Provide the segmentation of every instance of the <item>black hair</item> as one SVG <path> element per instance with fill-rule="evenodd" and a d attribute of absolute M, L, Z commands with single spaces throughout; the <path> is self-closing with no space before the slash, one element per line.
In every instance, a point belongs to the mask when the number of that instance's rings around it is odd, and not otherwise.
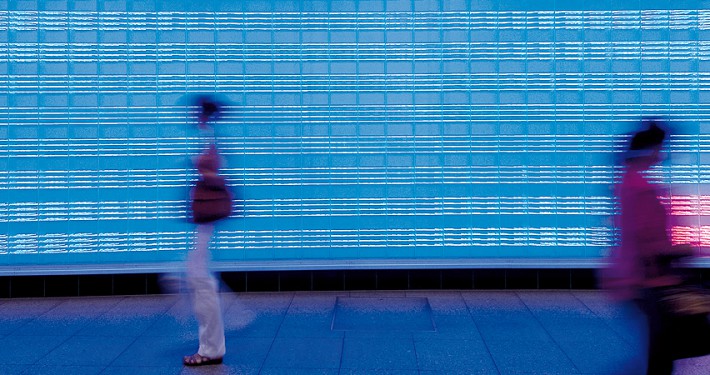
<path fill-rule="evenodd" d="M 206 95 L 202 95 L 195 98 L 194 102 L 201 112 L 201 114 L 210 120 L 217 120 L 221 116 L 222 110 L 222 105 L 217 100 L 210 96 Z"/>
<path fill-rule="evenodd" d="M 647 129 L 639 131 L 632 136 L 629 146 L 629 150 L 645 150 L 657 147 L 663 144 L 666 136 L 666 132 L 659 120 L 652 119 L 650 120 L 645 120 L 643 123 L 647 125 Z"/>

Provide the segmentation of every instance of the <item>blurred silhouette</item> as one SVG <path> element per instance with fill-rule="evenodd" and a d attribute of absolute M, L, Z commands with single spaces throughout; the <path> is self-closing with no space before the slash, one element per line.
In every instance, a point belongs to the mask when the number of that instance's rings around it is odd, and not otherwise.
<path fill-rule="evenodd" d="M 603 273 L 603 286 L 610 290 L 616 300 L 634 303 L 643 313 L 647 321 L 647 374 L 672 374 L 674 359 L 704 355 L 710 353 L 710 326 L 707 318 L 710 311 L 710 300 L 702 287 L 693 285 L 682 264 L 694 255 L 694 249 L 688 245 L 673 245 L 669 233 L 669 215 L 658 197 L 663 194 L 658 185 L 653 183 L 646 172 L 663 160 L 663 147 L 667 132 L 666 126 L 660 120 L 646 120 L 642 122 L 643 128 L 632 136 L 624 157 L 624 174 L 615 191 L 621 214 L 617 219 L 620 235 L 620 245 L 610 253 L 608 268 Z"/>
<path fill-rule="evenodd" d="M 230 216 L 232 208 L 232 196 L 223 177 L 219 175 L 221 160 L 217 147 L 213 129 L 210 124 L 219 119 L 222 112 L 222 105 L 210 96 L 199 96 L 193 101 L 197 108 L 197 124 L 205 143 L 203 150 L 195 159 L 195 164 L 199 177 L 191 191 L 191 211 L 192 221 L 197 224 L 194 247 L 187 257 L 187 282 L 192 294 L 194 311 L 199 325 L 199 348 L 196 354 L 183 357 L 183 363 L 188 366 L 196 366 L 220 364 L 226 351 L 225 345 L 224 326 L 218 292 L 218 282 L 209 270 L 208 265 L 210 260 L 209 245 L 215 230 L 214 222 Z"/>

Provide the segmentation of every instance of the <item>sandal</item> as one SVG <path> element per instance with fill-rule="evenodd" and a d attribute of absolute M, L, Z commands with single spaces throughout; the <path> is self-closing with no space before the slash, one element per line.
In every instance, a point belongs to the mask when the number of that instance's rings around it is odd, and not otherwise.
<path fill-rule="evenodd" d="M 191 366 L 195 367 L 198 366 L 215 365 L 220 364 L 224 361 L 222 357 L 216 358 L 211 358 L 202 356 L 196 353 L 192 355 L 183 357 L 183 364 L 186 366 Z"/>

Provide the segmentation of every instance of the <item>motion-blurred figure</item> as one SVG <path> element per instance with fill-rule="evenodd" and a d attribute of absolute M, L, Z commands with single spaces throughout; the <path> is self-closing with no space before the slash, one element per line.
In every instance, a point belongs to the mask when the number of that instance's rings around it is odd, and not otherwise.
<path fill-rule="evenodd" d="M 209 245 L 215 229 L 214 222 L 229 216 L 232 209 L 232 196 L 228 189 L 224 178 L 218 174 L 221 163 L 213 129 L 209 124 L 219 119 L 221 112 L 221 105 L 211 97 L 203 96 L 196 98 L 195 103 L 198 108 L 197 118 L 200 131 L 205 141 L 205 146 L 201 153 L 194 161 L 200 177 L 191 191 L 191 200 L 192 220 L 197 224 L 195 241 L 193 250 L 189 253 L 187 261 L 187 282 L 192 294 L 194 311 L 199 325 L 199 348 L 196 354 L 183 357 L 183 363 L 188 366 L 197 366 L 217 364 L 221 363 L 226 351 L 223 319 L 221 309 L 217 281 L 209 271 L 208 264 L 210 260 Z"/>
<path fill-rule="evenodd" d="M 603 282 L 617 300 L 631 302 L 637 305 L 646 316 L 648 329 L 647 374 L 672 374 L 674 359 L 696 356 L 707 353 L 708 345 L 701 341 L 710 342 L 706 311 L 700 306 L 708 298 L 699 287 L 693 290 L 678 263 L 693 254 L 693 249 L 687 245 L 673 246 L 669 235 L 668 214 L 658 197 L 663 194 L 656 184 L 652 184 L 646 172 L 662 160 L 662 150 L 666 132 L 655 119 L 643 122 L 645 128 L 633 135 L 624 159 L 624 174 L 615 192 L 620 208 L 620 216 L 617 221 L 620 231 L 620 244 L 610 255 L 610 267 L 605 271 Z M 692 305 L 699 302 L 698 309 L 692 311 Z"/>

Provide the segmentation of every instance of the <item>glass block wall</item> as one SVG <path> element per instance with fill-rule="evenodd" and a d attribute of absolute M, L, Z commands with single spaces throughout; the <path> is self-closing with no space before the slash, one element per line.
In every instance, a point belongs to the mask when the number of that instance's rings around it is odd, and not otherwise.
<path fill-rule="evenodd" d="M 227 164 L 224 171 L 242 200 L 241 214 L 221 224 L 214 245 L 216 259 L 228 261 L 325 261 L 335 265 L 362 259 L 381 259 L 395 265 L 402 260 L 513 258 L 596 258 L 614 244 L 612 185 L 615 173 L 614 149 L 642 115 L 670 118 L 678 129 L 672 139 L 673 157 L 653 172 L 664 182 L 674 182 L 666 200 L 675 216 L 675 241 L 708 244 L 708 169 L 710 14 L 704 1 L 458 1 L 454 0 L 230 1 L 130 1 L 126 0 L 22 1 L 0 1 L 0 243 L 0 264 L 13 265 L 159 262 L 179 259 L 190 246 L 193 227 L 184 220 L 188 187 L 195 176 L 190 161 L 201 145 L 185 100 L 193 93 L 217 93 L 231 103 L 230 112 L 215 129 Z"/>

